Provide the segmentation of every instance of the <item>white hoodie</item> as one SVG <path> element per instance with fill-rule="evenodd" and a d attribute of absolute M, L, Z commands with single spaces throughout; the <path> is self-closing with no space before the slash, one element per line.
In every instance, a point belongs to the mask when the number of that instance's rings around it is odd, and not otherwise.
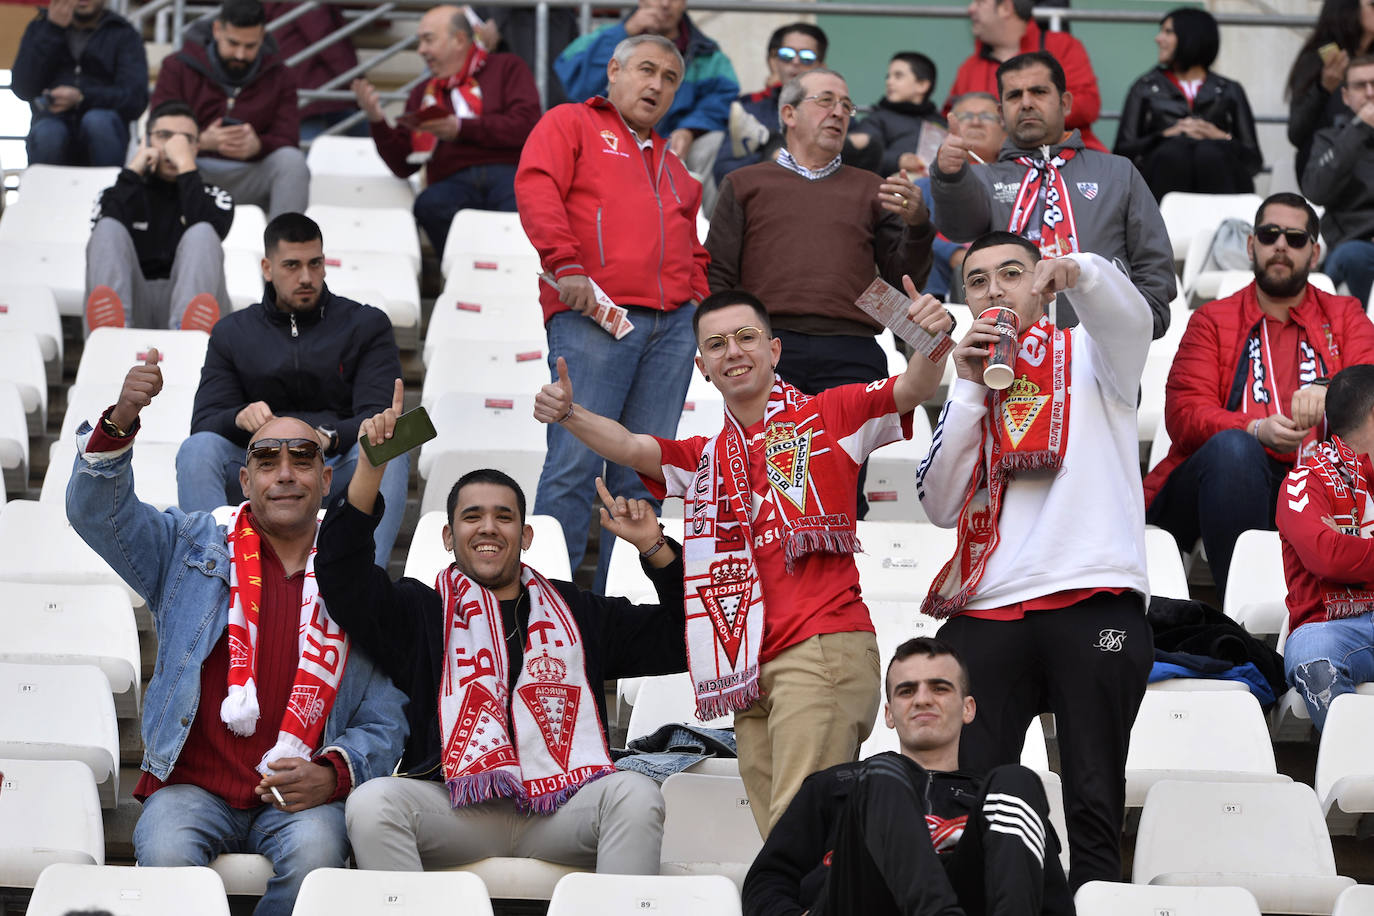
<path fill-rule="evenodd" d="M 1076 287 L 1065 292 L 1081 323 L 1069 332 L 1073 335 L 1068 438 L 1062 466 L 1056 471 L 1018 471 L 1004 490 L 999 521 L 999 543 L 989 558 L 968 610 L 996 608 L 1075 588 L 1128 588 L 1148 596 L 1144 538 L 1144 504 L 1138 454 L 1136 413 L 1140 378 L 1151 341 L 1152 315 L 1144 298 L 1118 268 L 1094 253 L 1069 254 L 1082 268 Z M 979 455 L 989 390 L 979 383 L 956 378 L 935 431 L 931 448 L 917 475 L 918 494 L 928 518 L 939 527 L 956 528 Z"/>

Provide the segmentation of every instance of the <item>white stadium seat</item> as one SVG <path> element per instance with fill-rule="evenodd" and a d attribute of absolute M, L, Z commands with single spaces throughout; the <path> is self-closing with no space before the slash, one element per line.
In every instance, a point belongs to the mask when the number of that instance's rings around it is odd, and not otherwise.
<path fill-rule="evenodd" d="M 1336 900 L 1331 916 L 1368 916 L 1374 912 L 1374 885 L 1363 884 L 1345 889 Z"/>
<path fill-rule="evenodd" d="M 248 853 L 227 853 L 218 856 L 208 865 L 220 878 L 228 895 L 260 897 L 266 892 L 267 884 L 274 874 L 274 869 L 269 859 L 263 855 Z"/>
<path fill-rule="evenodd" d="M 175 460 L 179 444 L 150 440 L 138 442 L 133 451 L 132 460 L 136 492 L 139 499 L 161 510 L 178 506 L 177 480 Z M 75 440 L 59 439 L 52 443 L 49 455 L 49 463 L 40 494 L 40 502 L 64 505 L 66 489 L 73 469 L 76 452 Z"/>
<path fill-rule="evenodd" d="M 1102 881 L 1090 881 L 1081 886 L 1073 898 L 1078 916 L 1262 916 L 1252 893 L 1242 887 L 1175 887 L 1136 885 Z"/>
<path fill-rule="evenodd" d="M 1314 791 L 1302 783 L 1221 783 L 1165 780 L 1155 784 L 1147 794 L 1138 830 L 1133 863 L 1133 883 L 1178 886 L 1240 886 L 1252 891 L 1263 913 L 1330 914 L 1336 897 L 1355 880 L 1337 875 L 1330 838 Z"/>
<path fill-rule="evenodd" d="M 445 354 L 445 358 L 435 360 L 426 370 L 420 403 L 434 415 L 441 396 L 450 392 L 520 398 L 532 402 L 539 389 L 550 380 L 545 343 L 537 338 L 509 340 L 462 339 L 455 337 L 446 340 L 440 351 Z"/>
<path fill-rule="evenodd" d="M 19 387 L 14 382 L 0 381 L 0 466 L 18 490 L 28 483 L 30 461 L 30 443 L 29 428 Z"/>
<path fill-rule="evenodd" d="M 413 914 L 425 916 L 442 912 L 461 913 L 465 916 L 492 916 L 492 907 L 486 886 L 477 874 L 456 871 L 404 872 L 330 868 L 320 868 L 310 872 L 302 883 L 293 911 L 293 916 L 335 916 L 345 913 L 355 916 L 392 916 L 396 914 Z"/>
<path fill-rule="evenodd" d="M 196 386 L 194 382 L 187 385 L 166 385 L 156 398 L 140 412 L 140 428 L 135 449 L 149 442 L 158 442 L 179 444 L 190 435 Z M 117 399 L 123 376 L 119 380 L 74 385 L 67 392 L 67 404 L 58 441 L 74 443 L 76 433 L 82 422 L 95 423 L 103 412 Z"/>
<path fill-rule="evenodd" d="M 651 582 L 643 572 L 638 554 L 632 546 L 618 538 L 612 550 L 607 572 L 606 595 L 624 597 L 636 603 L 652 603 L 656 601 L 656 592 Z M 684 531 L 682 518 L 665 517 L 660 519 L 666 535 L 682 544 Z"/>
<path fill-rule="evenodd" d="M 85 244 L 89 237 L 98 199 L 105 189 L 114 185 L 120 169 L 116 167 L 79 167 L 44 165 L 31 165 L 20 175 L 18 200 L 6 207 L 0 220 L 0 241 L 12 240 Z"/>
<path fill-rule="evenodd" d="M 264 254 L 264 233 L 267 223 L 264 211 L 259 206 L 248 204 L 236 204 L 231 228 L 221 244 L 225 252 L 243 252 L 252 256 L 252 264 L 259 269 L 257 275 L 261 280 L 260 261 Z"/>
<path fill-rule="evenodd" d="M 83 316 L 86 297 L 85 282 L 85 238 L 83 234 L 81 241 L 50 242 L 22 239 L 0 239 L 0 262 L 5 264 L 5 282 L 21 286 L 39 286 L 47 288 L 53 296 L 62 316 Z"/>
<path fill-rule="evenodd" d="M 421 267 L 419 238 L 414 218 L 409 208 L 366 208 L 325 205 L 312 205 L 305 213 L 320 225 L 327 259 L 341 258 L 350 253 L 391 253 L 404 255 L 409 263 L 409 274 L 418 275 Z"/>
<path fill-rule="evenodd" d="M 115 713 L 108 680 L 102 671 L 93 665 L 47 665 L 0 663 L 0 695 L 7 698 L 0 706 L 0 758 L 79 760 L 90 769 L 104 807 L 113 808 L 118 794 L 119 772 L 119 747 Z"/>
<path fill-rule="evenodd" d="M 375 307 L 386 313 L 394 328 L 411 330 L 412 343 L 417 343 L 421 316 L 419 283 L 415 271 L 410 269 L 410 262 L 406 255 L 389 251 L 354 251 L 336 252 L 330 249 L 326 255 L 326 283 L 331 292 Z"/>
<path fill-rule="evenodd" d="M 130 368 L 143 363 L 150 348 L 157 348 L 159 355 L 159 364 L 165 386 L 198 385 L 208 346 L 209 335 L 199 331 L 192 331 L 105 327 L 95 329 L 86 339 L 74 382 L 78 385 L 96 384 L 106 386 L 110 394 L 116 396 Z"/>
<path fill-rule="evenodd" d="M 1215 194 L 1172 192 L 1164 195 L 1160 202 L 1160 211 L 1173 246 L 1175 262 L 1184 262 L 1194 235 L 1210 232 L 1225 218 L 1236 218 L 1251 222 L 1262 199 L 1257 194 Z"/>
<path fill-rule="evenodd" d="M 0 326 L 0 379 L 14 383 L 20 395 L 23 408 L 29 419 L 29 428 L 37 435 L 46 434 L 48 401 L 48 375 L 45 366 L 39 337 L 31 331 L 22 329 L 7 330 Z"/>
<path fill-rule="evenodd" d="M 59 312 L 53 292 L 46 286 L 20 285 L 5 280 L 0 282 L 0 330 L 27 330 L 37 335 L 43 359 L 47 367 L 50 382 L 60 383 L 64 345 Z"/>
<path fill-rule="evenodd" d="M 480 877 L 493 900 L 549 900 L 560 880 L 570 874 L 583 873 L 584 869 L 538 859 L 523 857 L 490 857 L 469 864 L 439 870 L 445 872 L 468 872 Z"/>
<path fill-rule="evenodd" d="M 547 912 L 549 916 L 627 916 L 649 912 L 659 916 L 698 916 L 705 913 L 714 916 L 737 916 L 741 913 L 739 893 L 729 879 L 716 875 L 680 876 L 642 876 L 576 873 L 559 881 Z"/>
<path fill-rule="evenodd" d="M 472 268 L 472 261 L 505 261 L 522 262 L 527 265 L 532 275 L 539 272 L 539 255 L 525 234 L 518 214 L 467 208 L 457 212 L 451 224 L 445 245 L 442 267 L 443 275 L 448 276 L 455 272 Z"/>
<path fill-rule="evenodd" d="M 1279 534 L 1275 531 L 1248 530 L 1241 533 L 1235 545 L 1223 603 L 1223 611 L 1253 634 L 1263 636 L 1277 634 L 1287 617 L 1286 599 L 1287 591 Z"/>
<path fill-rule="evenodd" d="M 1145 542 L 1148 579 L 1151 595 L 1187 600 L 1190 596 L 1184 565 L 1175 540 L 1169 532 L 1155 526 L 1145 526 Z"/>
<path fill-rule="evenodd" d="M 1369 752 L 1370 735 L 1374 732 L 1374 697 L 1356 693 L 1339 696 L 1331 703 L 1321 736 L 1315 775 L 1315 788 L 1332 834 L 1354 834 L 1360 815 L 1374 812 L 1374 761 Z"/>
<path fill-rule="evenodd" d="M 916 492 L 916 473 L 930 449 L 932 434 L 928 415 L 923 408 L 918 408 L 913 414 L 913 432 L 910 438 L 889 444 L 873 452 L 869 457 L 865 493 L 869 506 L 865 521 L 924 521 L 926 517 Z"/>
<path fill-rule="evenodd" d="M 855 555 L 864 598 L 919 602 L 923 600 L 931 584 L 942 567 L 953 556 L 958 534 L 952 529 L 940 528 L 927 522 L 871 522 L 867 520 L 858 522 L 857 531 L 863 552 Z"/>
<path fill-rule="evenodd" d="M 136 608 L 146 603 L 79 537 L 67 520 L 64 507 L 37 501 L 15 499 L 8 502 L 0 513 L 0 581 L 83 584 L 110 584 L 125 590 Z"/>
<path fill-rule="evenodd" d="M 173 913 L 193 913 L 197 916 L 229 916 L 230 912 L 223 884 L 217 874 L 208 867 L 150 867 L 55 864 L 48 867 L 40 876 L 29 904 L 28 916 L 59 916 L 73 910 L 104 910 L 124 916 L 162 916 Z"/>
<path fill-rule="evenodd" d="M 702 722 L 696 717 L 696 704 L 690 678 L 686 672 L 668 675 L 645 677 L 641 680 L 629 721 L 626 737 L 626 742 L 652 734 L 663 725 L 678 723 L 709 728 L 723 729 L 733 727 L 733 716 L 729 714 Z M 654 602 L 656 598 L 650 597 L 645 601 Z"/>
<path fill-rule="evenodd" d="M 733 881 L 736 887 L 742 886 L 743 878 L 763 844 L 742 781 L 739 777 L 712 776 L 694 773 L 677 773 L 667 777 L 662 786 L 665 808 L 665 821 L 661 860 L 661 875 L 721 875 Z"/>
<path fill-rule="evenodd" d="M 44 867 L 57 862 L 100 865 L 105 862 L 105 843 L 102 816 L 95 784 L 88 766 L 76 760 L 33 760 L 6 758 L 0 760 L 0 887 L 33 887 Z"/>
<path fill-rule="evenodd" d="M 488 466 L 505 470 L 504 457 L 519 457 L 542 464 L 546 449 L 547 427 L 533 418 L 533 394 L 520 392 L 491 395 L 448 391 L 426 406 L 438 436 L 422 445 L 418 462 L 420 477 L 428 479 L 437 455 L 454 452 L 474 455 L 471 464 L 473 468 Z M 529 490 L 526 495 L 531 502 L 535 491 Z"/>

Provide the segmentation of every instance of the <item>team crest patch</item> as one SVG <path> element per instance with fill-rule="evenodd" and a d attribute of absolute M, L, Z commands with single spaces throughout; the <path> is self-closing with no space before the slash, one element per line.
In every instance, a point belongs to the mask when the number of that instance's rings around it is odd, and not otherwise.
<path fill-rule="evenodd" d="M 319 686 L 299 685 L 294 685 L 288 701 L 288 711 L 298 719 L 303 725 L 308 727 L 324 713 L 324 702 L 319 698 L 320 690 Z"/>
<path fill-rule="evenodd" d="M 618 137 L 612 130 L 606 129 L 600 132 L 601 137 L 609 149 L 616 152 L 618 149 Z"/>
<path fill-rule="evenodd" d="M 231 667 L 247 667 L 250 663 L 250 646 L 243 640 L 230 632 L 228 640 L 228 645 Z"/>
<path fill-rule="evenodd" d="M 752 585 L 749 579 L 747 562 L 736 559 L 725 559 L 712 564 L 710 571 L 712 584 L 701 588 L 699 594 L 715 629 L 720 646 L 724 650 L 732 668 L 735 666 L 747 620 L 747 609 L 750 603 Z"/>
<path fill-rule="evenodd" d="M 780 492 L 801 512 L 806 512 L 806 487 L 811 449 L 811 430 L 798 434 L 794 423 L 779 422 L 768 425 L 765 443 L 765 464 L 767 476 L 772 487 Z"/>
<path fill-rule="evenodd" d="M 516 763 L 516 756 L 505 730 L 505 712 L 492 693 L 480 684 L 473 684 L 467 694 L 444 752 L 444 762 L 453 770 L 477 766 L 484 770 Z"/>
<path fill-rule="evenodd" d="M 516 690 L 532 714 L 551 755 L 563 770 L 567 771 L 580 698 L 578 689 L 572 686 L 550 683 L 538 683 L 521 686 Z"/>
<path fill-rule="evenodd" d="M 1098 182 L 1078 182 L 1077 187 L 1081 195 L 1087 200 L 1091 201 L 1097 196 L 1099 187 Z"/>
<path fill-rule="evenodd" d="M 1013 383 L 1001 408 L 1003 424 L 1011 441 L 1013 448 L 1017 447 L 1031 427 L 1046 403 L 1050 400 L 1049 396 L 1040 394 L 1040 387 L 1031 382 L 1024 374 L 1019 380 Z"/>

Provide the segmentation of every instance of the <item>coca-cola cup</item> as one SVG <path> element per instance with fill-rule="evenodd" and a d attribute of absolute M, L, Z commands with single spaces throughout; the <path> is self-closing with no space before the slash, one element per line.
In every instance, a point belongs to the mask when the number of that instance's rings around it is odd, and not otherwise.
<path fill-rule="evenodd" d="M 1005 307 L 996 306 L 985 309 L 979 316 L 980 319 L 990 316 L 994 321 L 999 340 L 989 347 L 989 355 L 983 373 L 984 384 L 991 389 L 1000 390 L 1008 388 L 1014 381 L 1015 351 L 1019 330 L 1019 320 L 1015 310 Z"/>

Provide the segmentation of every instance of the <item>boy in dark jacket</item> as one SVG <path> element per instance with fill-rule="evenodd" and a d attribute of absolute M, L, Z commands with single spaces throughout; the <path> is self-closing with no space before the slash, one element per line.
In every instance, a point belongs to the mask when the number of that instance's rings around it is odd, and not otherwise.
<path fill-rule="evenodd" d="M 209 331 L 219 316 L 219 302 L 227 302 L 221 243 L 232 225 L 234 201 L 226 191 L 203 180 L 196 163 L 198 132 L 188 105 L 172 100 L 153 109 L 146 138 L 113 185 L 102 193 L 86 253 L 87 330 L 102 326 L 193 329 Z"/>
<path fill-rule="evenodd" d="M 140 116 L 148 102 L 148 69 L 141 36 L 125 18 L 105 8 L 104 0 L 55 0 L 27 26 L 13 65 L 12 86 L 17 97 L 32 104 L 33 120 L 27 142 L 29 164 L 117 166 L 123 162 L 129 138 L 129 123 Z"/>
<path fill-rule="evenodd" d="M 309 200 L 309 172 L 299 144 L 299 114 L 295 80 L 276 50 L 275 40 L 265 32 L 266 14 L 259 0 L 227 0 L 213 23 L 197 23 L 187 30 L 182 50 L 164 61 L 153 94 L 152 105 L 171 98 L 184 100 L 191 106 L 202 131 L 199 164 L 207 177 L 231 191 L 239 203 L 261 206 L 270 218 L 285 212 L 304 212 Z"/>
<path fill-rule="evenodd" d="M 321 230 L 314 221 L 296 212 L 272 219 L 264 232 L 263 301 L 227 316 L 213 330 L 194 403 L 190 435 L 177 453 L 178 501 L 183 511 L 209 510 L 239 501 L 239 468 L 243 466 L 246 446 L 257 429 L 276 416 L 296 416 L 314 428 L 328 465 L 333 468 L 333 493 L 344 492 L 358 458 L 357 438 L 360 422 L 390 404 L 393 382 L 402 372 L 389 318 L 378 309 L 332 294 L 325 284 L 325 260 Z M 377 562 L 386 566 L 404 511 L 410 456 L 404 455 L 390 463 L 382 488 L 390 507 L 377 536 Z"/>
<path fill-rule="evenodd" d="M 959 916 L 979 914 L 1072 914 L 1074 909 L 1059 859 L 1060 844 L 1048 820 L 1048 805 L 1039 776 L 1021 766 L 1001 766 L 984 775 L 957 771 L 962 725 L 972 721 L 976 711 L 965 666 L 953 646 L 936 638 L 918 637 L 899 645 L 887 670 L 885 718 L 888 727 L 896 729 L 901 750 L 826 769 L 808 778 L 768 838 L 744 881 L 743 906 L 746 916 L 784 916 L 862 913 L 866 916 Z"/>

